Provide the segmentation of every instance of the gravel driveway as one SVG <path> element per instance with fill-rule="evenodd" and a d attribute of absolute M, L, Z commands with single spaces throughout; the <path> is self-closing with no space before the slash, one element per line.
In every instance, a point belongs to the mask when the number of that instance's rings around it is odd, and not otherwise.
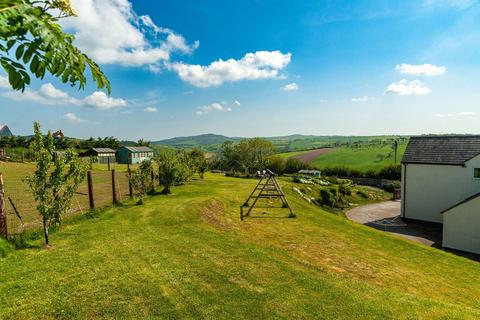
<path fill-rule="evenodd" d="M 392 233 L 423 244 L 429 246 L 441 246 L 442 228 L 440 224 L 416 221 L 405 220 L 400 217 L 400 201 L 388 201 L 379 203 L 362 206 L 349 210 L 346 214 L 347 218 L 353 221 L 381 230 Z"/>

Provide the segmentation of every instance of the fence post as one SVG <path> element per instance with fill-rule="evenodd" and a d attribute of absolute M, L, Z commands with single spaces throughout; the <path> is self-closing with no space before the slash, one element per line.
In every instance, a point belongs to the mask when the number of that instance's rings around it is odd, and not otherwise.
<path fill-rule="evenodd" d="M 130 198 L 133 198 L 133 190 L 132 185 L 130 180 L 131 168 L 130 170 L 130 165 L 127 161 L 128 178 L 129 194 Z"/>
<path fill-rule="evenodd" d="M 117 198 L 116 185 L 115 169 L 113 169 L 111 170 L 112 178 L 112 200 L 114 205 L 118 204 Z"/>
<path fill-rule="evenodd" d="M 88 191 L 89 199 L 90 209 L 95 209 L 94 200 L 93 187 L 91 171 L 88 171 L 87 173 Z"/>
<path fill-rule="evenodd" d="M 6 239 L 8 238 L 7 221 L 6 209 L 5 202 L 5 195 L 4 190 L 3 175 L 4 174 L 0 173 L 0 236 L 4 237 Z"/>

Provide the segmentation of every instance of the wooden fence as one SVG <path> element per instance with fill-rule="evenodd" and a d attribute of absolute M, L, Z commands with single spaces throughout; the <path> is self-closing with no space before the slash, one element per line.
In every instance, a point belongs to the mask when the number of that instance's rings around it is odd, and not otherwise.
<path fill-rule="evenodd" d="M 134 191 L 128 180 L 127 172 L 116 172 L 115 170 L 105 171 L 95 171 L 87 171 L 87 177 L 79 187 L 72 200 L 71 207 L 66 216 L 84 213 L 90 210 L 109 207 L 120 203 L 133 197 Z M 26 184 L 22 181 L 8 181 L 9 177 L 5 177 L 0 174 L 0 236 L 6 238 L 9 236 L 19 234 L 26 230 L 36 229 L 41 228 L 42 224 L 41 217 L 36 208 L 36 203 L 30 190 Z"/>

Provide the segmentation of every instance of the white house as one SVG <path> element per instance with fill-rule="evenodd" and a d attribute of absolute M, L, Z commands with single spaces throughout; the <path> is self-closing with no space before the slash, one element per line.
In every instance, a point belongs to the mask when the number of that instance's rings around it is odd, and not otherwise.
<path fill-rule="evenodd" d="M 480 238 L 477 231 L 480 227 L 480 199 L 476 200 L 480 193 L 480 136 L 431 136 L 411 137 L 402 161 L 402 187 L 401 216 L 405 218 L 427 221 L 439 223 L 443 223 L 443 246 L 465 251 L 480 253 Z"/>

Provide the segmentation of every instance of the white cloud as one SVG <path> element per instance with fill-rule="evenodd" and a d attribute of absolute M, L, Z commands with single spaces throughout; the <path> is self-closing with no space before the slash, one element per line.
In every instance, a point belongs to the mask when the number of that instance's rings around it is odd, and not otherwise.
<path fill-rule="evenodd" d="M 363 103 L 368 101 L 369 99 L 369 97 L 367 96 L 363 96 L 359 97 L 355 97 L 351 99 L 352 102 L 359 103 Z"/>
<path fill-rule="evenodd" d="M 154 107 L 148 107 L 144 109 L 144 112 L 150 113 L 154 113 L 158 112 L 158 109 Z"/>
<path fill-rule="evenodd" d="M 80 118 L 76 115 L 73 113 L 67 113 L 63 115 L 63 118 L 68 121 L 68 122 L 77 124 L 87 122 L 86 120 Z"/>
<path fill-rule="evenodd" d="M 71 0 L 78 13 L 78 16 L 61 20 L 61 24 L 66 28 L 72 31 L 76 38 L 74 43 L 99 63 L 110 64 L 119 64 L 129 66 L 158 65 L 152 69 L 157 70 L 159 61 L 168 61 L 173 52 L 188 54 L 200 46 L 197 40 L 192 46 L 187 43 L 184 37 L 167 28 L 158 27 L 149 16 L 139 16 L 133 11 L 132 4 L 127 0 Z"/>
<path fill-rule="evenodd" d="M 194 113 L 197 115 L 205 115 L 213 111 L 217 111 L 224 112 L 232 111 L 232 109 L 223 105 L 220 103 L 212 103 L 212 104 L 205 106 L 200 107 L 197 109 L 199 110 Z"/>
<path fill-rule="evenodd" d="M 81 104 L 91 107 L 104 110 L 124 107 L 128 104 L 124 99 L 118 98 L 108 97 L 105 93 L 100 91 L 97 91 L 92 94 L 81 101 Z"/>
<path fill-rule="evenodd" d="M 282 87 L 282 90 L 285 91 L 295 91 L 299 89 L 299 86 L 295 83 L 290 83 Z"/>
<path fill-rule="evenodd" d="M 248 53 L 240 60 L 231 59 L 225 60 L 221 59 L 213 62 L 207 66 L 197 65 L 193 65 L 182 63 L 174 63 L 168 64 L 168 67 L 179 75 L 182 80 L 189 83 L 194 86 L 205 88 L 205 87 L 218 86 L 226 82 L 236 82 L 242 80 L 273 79 L 285 78 L 285 76 L 281 74 L 281 70 L 285 68 L 291 61 L 291 53 L 284 54 L 279 51 L 258 51 L 254 53 Z"/>
<path fill-rule="evenodd" d="M 447 69 L 445 66 L 438 66 L 430 64 L 413 65 L 402 63 L 404 64 L 400 64 L 396 65 L 396 70 L 403 74 L 406 74 L 418 76 L 435 76 L 442 75 L 446 73 Z"/>
<path fill-rule="evenodd" d="M 471 6 L 475 3 L 475 0 L 424 0 L 424 4 L 429 7 L 451 7 L 461 9 L 465 9 Z"/>
<path fill-rule="evenodd" d="M 408 81 L 404 79 L 397 82 L 392 83 L 387 87 L 386 92 L 387 93 L 404 96 L 417 95 L 427 95 L 431 93 L 431 90 L 422 82 L 418 80 Z"/>
<path fill-rule="evenodd" d="M 0 89 L 6 89 L 11 88 L 11 87 L 7 78 L 0 75 Z"/>
<path fill-rule="evenodd" d="M 55 87 L 50 83 L 46 83 L 41 86 L 38 91 L 27 88 L 23 93 L 18 91 L 11 91 L 3 92 L 1 95 L 16 101 L 30 101 L 47 105 L 71 105 L 89 107 L 104 110 L 125 107 L 127 104 L 126 100 L 119 98 L 108 97 L 104 92 L 98 91 L 82 99 L 79 99 L 72 97 L 67 93 Z"/>
<path fill-rule="evenodd" d="M 237 100 L 235 100 L 234 103 L 236 106 L 241 106 L 241 103 Z"/>
<path fill-rule="evenodd" d="M 437 117 L 445 117 L 449 118 L 456 117 L 461 117 L 476 116 L 479 114 L 475 112 L 471 112 L 465 111 L 463 112 L 454 113 L 438 114 L 434 115 Z"/>

